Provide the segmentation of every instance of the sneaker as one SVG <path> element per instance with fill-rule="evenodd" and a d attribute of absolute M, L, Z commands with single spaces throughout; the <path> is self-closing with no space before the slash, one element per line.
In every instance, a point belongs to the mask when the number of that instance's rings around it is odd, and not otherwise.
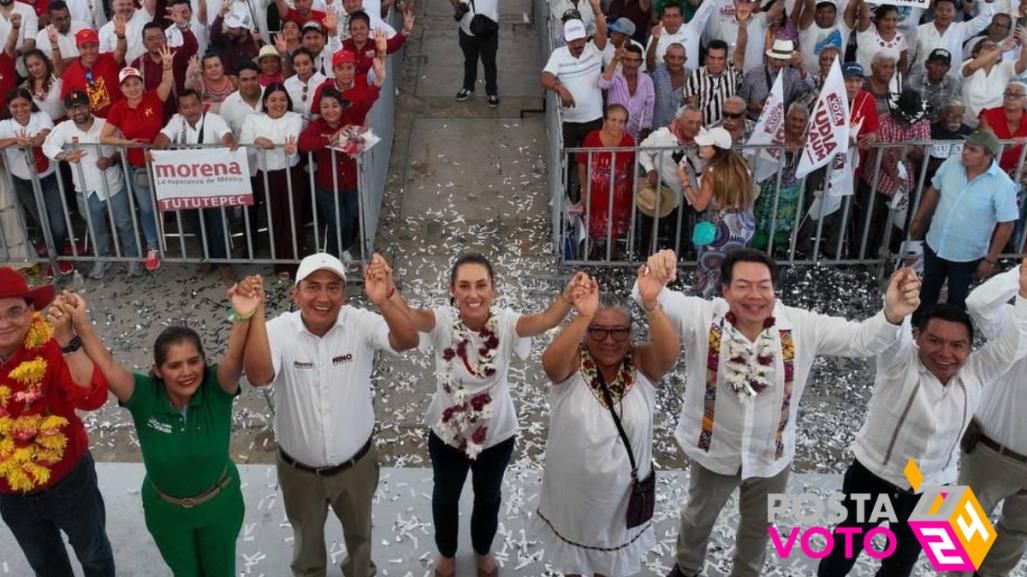
<path fill-rule="evenodd" d="M 130 278 L 134 278 L 142 276 L 143 272 L 143 268 L 138 261 L 132 261 L 128 263 L 127 271 L 126 275 Z"/>
<path fill-rule="evenodd" d="M 500 102 L 498 96 L 493 94 L 487 96 L 488 106 L 491 108 L 497 108 Z"/>
<path fill-rule="evenodd" d="M 158 251 L 154 248 L 149 248 L 147 254 L 145 262 L 145 269 L 151 272 L 157 270 L 160 266 L 160 260 Z"/>
<path fill-rule="evenodd" d="M 459 103 L 465 101 L 474 94 L 473 90 L 462 89 L 456 94 L 456 99 Z"/>
<path fill-rule="evenodd" d="M 109 269 L 111 268 L 112 264 L 110 261 L 98 261 L 93 266 L 87 276 L 93 280 L 102 280 Z"/>
<path fill-rule="evenodd" d="M 65 276 L 69 275 L 73 273 L 75 269 L 73 265 L 70 261 L 64 260 L 57 260 L 57 268 L 58 272 L 61 276 Z"/>

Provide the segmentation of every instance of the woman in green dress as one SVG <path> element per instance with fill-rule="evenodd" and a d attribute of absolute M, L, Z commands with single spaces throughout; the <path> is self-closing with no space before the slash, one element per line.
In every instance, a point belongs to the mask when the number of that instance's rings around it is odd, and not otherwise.
<path fill-rule="evenodd" d="M 236 542 L 243 521 L 244 507 L 238 471 L 229 456 L 233 399 L 238 395 L 244 347 L 248 332 L 248 320 L 263 300 L 262 277 L 252 276 L 228 290 L 232 323 L 227 349 L 219 364 L 208 365 L 199 336 L 190 328 L 172 325 L 159 335 L 154 346 L 154 363 L 149 374 L 134 373 L 117 363 L 95 333 L 86 315 L 86 304 L 80 295 L 66 292 L 57 299 L 56 306 L 73 317 L 73 326 L 86 352 L 107 379 L 109 389 L 132 415 L 146 470 L 141 492 L 146 524 L 160 552 L 175 577 L 230 577 L 235 574 Z"/>
<path fill-rule="evenodd" d="M 799 204 L 801 181 L 795 177 L 802 150 L 809 113 L 804 104 L 800 102 L 793 102 L 787 112 L 785 122 L 785 150 L 783 156 L 779 161 L 781 175 L 779 192 L 776 193 L 778 182 L 776 171 L 760 183 L 760 193 L 755 204 L 756 232 L 752 240 L 751 247 L 761 250 L 766 250 L 773 235 L 775 253 L 786 253 L 790 247 L 792 232 L 796 223 L 796 214 L 801 208 Z M 776 215 L 775 212 L 775 197 L 777 197 Z"/>

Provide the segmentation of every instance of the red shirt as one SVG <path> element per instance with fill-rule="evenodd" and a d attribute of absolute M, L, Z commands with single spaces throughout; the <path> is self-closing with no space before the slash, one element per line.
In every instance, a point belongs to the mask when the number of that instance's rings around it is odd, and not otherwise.
<path fill-rule="evenodd" d="M 372 67 L 376 51 L 374 43 L 370 40 L 364 44 L 363 48 L 358 50 L 353 39 L 349 38 L 342 42 L 342 48 L 350 51 L 356 54 L 356 70 L 358 75 L 366 75 Z M 405 44 L 406 36 L 400 33 L 398 33 L 387 40 L 386 54 L 391 54 L 395 53 Z"/>
<path fill-rule="evenodd" d="M 316 185 L 330 191 L 334 190 L 335 183 L 333 178 L 337 178 L 339 191 L 357 190 L 357 167 L 354 159 L 347 154 L 339 151 L 335 151 L 335 177 L 333 177 L 332 151 L 328 147 L 334 134 L 339 128 L 333 128 L 321 117 L 307 126 L 299 137 L 298 144 L 300 151 L 306 152 L 313 151 L 317 165 L 315 176 Z M 343 110 L 343 116 L 338 127 L 356 123 L 347 117 L 351 108 Z"/>
<path fill-rule="evenodd" d="M 366 76 L 355 75 L 353 87 L 341 92 L 342 98 L 349 101 L 350 105 L 346 109 L 347 117 L 351 119 L 350 123 L 360 125 L 365 123 L 366 116 L 379 96 L 380 90 L 378 86 L 368 85 Z M 338 88 L 335 78 L 330 78 L 316 88 L 312 99 L 310 111 L 314 114 L 320 114 L 320 103 L 321 91 L 326 87 Z"/>
<path fill-rule="evenodd" d="M 48 414 L 67 418 L 68 424 L 58 430 L 68 438 L 62 461 L 50 466 L 50 478 L 46 484 L 36 486 L 30 492 L 44 490 L 67 476 L 79 462 L 88 447 L 88 437 L 82 422 L 74 410 L 95 410 L 104 405 L 107 399 L 107 381 L 95 365 L 89 389 L 75 385 L 69 369 L 55 340 L 51 339 L 41 350 L 29 351 L 21 346 L 9 361 L 0 365 L 0 384 L 8 388 L 11 394 L 6 408 L 9 418 L 16 419 L 21 415 Z M 9 373 L 20 365 L 23 360 L 45 359 L 47 367 L 42 387 L 42 398 L 31 405 L 31 410 L 25 411 L 25 403 L 15 401 L 15 395 L 26 390 L 25 386 L 9 377 Z M 0 493 L 9 494 L 20 493 L 13 490 L 5 477 L 0 477 Z M 24 444 L 15 439 L 15 446 L 20 447 Z M 0 441 L 8 437 L 0 434 Z M 41 414 L 40 407 L 46 407 Z M 0 453 L 0 462 L 4 456 Z"/>
<path fill-rule="evenodd" d="M 0 110 L 7 112 L 7 106 L 6 99 L 8 92 L 17 86 L 17 78 L 14 59 L 4 51 L 0 51 Z"/>
<path fill-rule="evenodd" d="M 75 60 L 62 72 L 62 85 L 61 96 L 62 100 L 73 91 L 80 90 L 86 92 L 90 99 L 92 113 L 100 117 L 106 117 L 112 105 L 123 98 L 118 80 L 118 74 L 122 67 L 110 52 L 99 55 L 97 60 L 91 69 L 84 68 L 79 58 Z"/>
<path fill-rule="evenodd" d="M 1027 114 L 1022 114 L 1020 123 L 1015 132 L 1009 130 L 1008 124 L 1002 107 L 984 109 L 980 114 L 981 119 L 986 122 L 989 127 L 999 140 L 1013 139 L 1027 136 Z M 999 163 L 1000 167 L 1005 171 L 1011 174 L 1016 170 L 1023 145 L 1007 145 L 1003 150 Z"/>
<path fill-rule="evenodd" d="M 287 13 L 285 16 L 285 20 L 296 22 L 301 28 L 306 22 L 313 21 L 320 23 L 325 19 L 326 15 L 323 11 L 311 10 L 309 17 L 303 17 L 296 9 L 292 8 Z"/>
<path fill-rule="evenodd" d="M 183 45 L 172 49 L 173 55 L 173 65 L 174 89 L 164 105 L 165 118 L 171 118 L 176 111 L 176 100 L 174 95 L 183 90 L 186 72 L 190 58 L 196 54 L 198 49 L 198 44 L 194 34 L 189 28 L 182 30 Z M 148 53 L 144 54 L 132 61 L 131 66 L 140 70 L 143 76 L 145 90 L 154 90 L 160 85 L 163 74 L 163 67 L 161 61 L 154 62 Z"/>
<path fill-rule="evenodd" d="M 139 139 L 144 142 L 151 143 L 163 127 L 163 109 L 164 103 L 157 95 L 156 91 L 149 91 L 144 93 L 142 100 L 135 108 L 130 107 L 127 100 L 121 100 L 112 106 L 106 119 L 107 123 L 117 127 L 128 140 Z M 128 153 L 128 160 L 130 165 L 137 167 L 145 166 L 144 148 L 129 148 Z"/>
<path fill-rule="evenodd" d="M 874 97 L 864 89 L 860 89 L 850 109 L 850 122 L 856 123 L 862 119 L 862 123 L 859 134 L 862 135 L 876 132 L 879 130 L 880 124 L 876 108 L 876 103 Z"/>
<path fill-rule="evenodd" d="M 605 238 L 607 234 L 607 224 L 610 212 L 610 197 L 611 160 L 615 160 L 612 172 L 613 182 L 613 216 L 611 228 L 613 239 L 626 235 L 630 227 L 632 203 L 633 170 L 636 155 L 632 152 L 597 152 L 590 155 L 586 152 L 578 152 L 576 161 L 585 166 L 591 159 L 591 187 L 582 191 L 582 207 L 589 210 L 589 233 L 592 238 Z M 582 143 L 582 148 L 600 148 L 605 147 L 601 139 L 600 131 L 596 130 L 588 134 Z M 625 131 L 617 147 L 635 147 L 634 138 Z"/>

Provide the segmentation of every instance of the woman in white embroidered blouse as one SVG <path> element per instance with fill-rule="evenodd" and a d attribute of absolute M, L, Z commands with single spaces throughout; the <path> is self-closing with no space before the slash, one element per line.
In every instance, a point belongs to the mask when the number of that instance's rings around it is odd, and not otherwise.
<path fill-rule="evenodd" d="M 600 298 L 597 281 L 589 281 L 587 290 L 578 289 L 573 298 L 577 316 L 556 338 L 542 357 L 543 367 L 552 384 L 551 413 L 541 496 L 532 534 L 541 537 L 547 562 L 566 575 L 628 575 L 639 572 L 643 555 L 656 544 L 650 509 L 639 515 L 630 504 L 635 483 L 652 482 L 651 451 L 656 394 L 655 385 L 675 364 L 680 346 L 678 335 L 656 298 L 665 285 L 643 265 L 638 274 L 638 285 L 649 327 L 650 344 L 636 345 L 631 342 L 631 317 L 623 300 L 605 294 Z M 626 447 L 625 438 L 630 441 L 630 454 Z"/>
<path fill-rule="evenodd" d="M 432 502 L 435 539 L 440 555 L 435 565 L 435 576 L 453 576 L 458 533 L 459 501 L 468 470 L 471 474 L 475 494 L 471 523 L 472 543 L 477 556 L 478 576 L 498 576 L 499 568 L 490 552 L 497 529 L 503 475 L 512 455 L 515 438 L 519 427 L 507 379 L 512 353 L 526 359 L 530 351 L 530 338 L 557 326 L 570 310 L 574 291 L 586 277 L 579 272 L 543 313 L 524 316 L 509 309 L 491 307 L 495 294 L 495 279 L 490 261 L 480 254 L 466 253 L 458 258 L 450 273 L 451 305 L 425 309 L 411 309 L 396 292 L 392 298 L 405 309 L 421 333 L 421 350 L 435 350 L 438 387 L 425 419 L 431 428 L 428 445 L 433 467 L 434 486 Z"/>
<path fill-rule="evenodd" d="M 30 91 L 34 101 L 41 111 L 46 112 L 55 123 L 60 121 L 65 115 L 65 111 L 61 96 L 62 81 L 55 73 L 53 65 L 48 57 L 40 49 L 34 49 L 25 53 L 23 57 L 28 73 L 28 77 L 22 86 Z"/>
<path fill-rule="evenodd" d="M 303 117 L 293 110 L 292 102 L 285 85 L 273 82 L 265 88 L 262 98 L 262 108 L 265 112 L 248 116 L 241 127 L 240 144 L 256 144 L 249 148 L 251 173 L 255 174 L 252 185 L 257 200 L 266 202 L 266 216 L 270 220 L 269 235 L 273 238 L 274 260 L 295 259 L 294 242 L 302 251 L 304 202 L 307 197 L 304 173 L 299 168 L 298 139 L 303 127 Z M 275 272 L 285 279 L 295 273 L 296 265 L 275 264 Z M 252 211 L 251 218 L 259 217 L 261 211 Z"/>

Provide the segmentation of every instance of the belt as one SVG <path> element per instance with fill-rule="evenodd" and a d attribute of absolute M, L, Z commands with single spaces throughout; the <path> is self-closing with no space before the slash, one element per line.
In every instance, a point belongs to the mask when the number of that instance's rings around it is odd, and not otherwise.
<path fill-rule="evenodd" d="M 1014 451 L 981 433 L 980 432 L 978 441 L 988 447 L 994 450 L 1000 455 L 1010 458 L 1022 464 L 1027 464 L 1027 457 Z"/>
<path fill-rule="evenodd" d="M 352 467 L 358 461 L 365 456 L 373 445 L 373 436 L 368 438 L 367 442 L 349 459 L 339 464 L 325 467 L 313 467 L 302 463 L 296 460 L 279 447 L 279 452 L 280 456 L 285 463 L 299 470 L 315 474 L 319 476 L 333 476 Z"/>
<path fill-rule="evenodd" d="M 212 499 L 220 493 L 231 481 L 231 477 L 228 473 L 227 464 L 221 476 L 217 482 L 213 487 L 202 493 L 193 497 L 183 498 L 178 498 L 168 495 L 160 490 L 151 480 L 150 484 L 158 497 L 167 502 L 181 507 L 187 509 L 193 508 Z"/>

